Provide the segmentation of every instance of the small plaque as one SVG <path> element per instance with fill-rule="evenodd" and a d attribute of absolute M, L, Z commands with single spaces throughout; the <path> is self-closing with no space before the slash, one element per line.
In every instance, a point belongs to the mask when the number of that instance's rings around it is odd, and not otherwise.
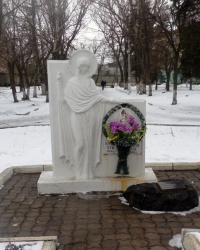
<path fill-rule="evenodd" d="M 180 189 L 184 189 L 185 187 L 185 182 L 182 180 L 167 180 L 165 181 L 159 181 L 158 184 L 161 189 L 161 190 L 165 190 Z"/>
<path fill-rule="evenodd" d="M 107 142 L 105 138 L 103 138 L 103 154 L 109 155 L 116 154 L 117 156 L 118 150 L 117 152 L 117 147 L 114 145 L 108 142 Z M 142 141 L 136 145 L 132 146 L 130 150 L 130 154 L 131 153 L 135 155 L 142 155 Z"/>

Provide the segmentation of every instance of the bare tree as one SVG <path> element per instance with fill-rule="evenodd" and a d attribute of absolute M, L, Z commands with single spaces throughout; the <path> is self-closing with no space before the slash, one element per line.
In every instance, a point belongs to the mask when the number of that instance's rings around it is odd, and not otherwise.
<path fill-rule="evenodd" d="M 167 1 L 161 0 L 157 0 L 155 1 L 153 17 L 158 25 L 160 26 L 173 53 L 173 69 L 174 73 L 173 82 L 173 94 L 172 105 L 177 104 L 177 81 L 178 71 L 183 39 L 184 41 L 184 28 L 187 24 L 191 17 L 190 12 L 195 6 L 193 2 L 188 0 L 173 0 L 171 5 L 168 4 Z"/>
<path fill-rule="evenodd" d="M 140 94 L 146 93 L 146 82 L 149 86 L 149 95 L 152 95 L 152 90 L 151 86 L 152 82 L 151 77 L 151 52 L 153 47 L 154 35 L 154 26 L 155 22 L 150 15 L 151 7 L 149 1 L 145 0 L 139 1 L 135 1 L 135 4 L 131 1 L 110 0 L 106 1 L 96 1 L 96 11 L 94 17 L 95 20 L 104 35 L 105 39 L 112 50 L 113 56 L 115 57 L 119 67 L 121 75 L 121 81 L 125 81 L 125 88 L 127 88 L 128 76 L 128 68 L 136 73 L 135 74 L 136 83 L 142 82 Z M 128 54 L 130 59 L 128 61 Z"/>
<path fill-rule="evenodd" d="M 7 16 L 9 16 L 12 12 L 17 10 L 20 6 L 24 4 L 27 0 L 23 0 L 21 1 L 17 0 L 14 5 L 10 4 L 10 1 L 7 0 L 7 1 L 0 0 L 0 40 L 2 39 L 3 27 L 4 18 Z M 11 8 L 7 8 L 7 7 L 9 4 Z"/>
<path fill-rule="evenodd" d="M 39 16 L 40 17 L 38 34 L 40 41 L 40 47 L 43 55 L 47 54 L 49 59 L 58 60 L 63 60 L 68 58 L 70 53 L 74 50 L 73 42 L 80 31 L 84 26 L 84 18 L 89 7 L 91 3 L 91 0 L 86 0 L 80 1 L 76 0 L 71 1 L 61 0 L 38 0 L 41 6 Z M 40 70 L 42 74 L 42 79 L 46 81 L 46 66 L 44 60 L 41 60 L 42 64 L 45 68 Z M 48 86 L 46 83 L 47 97 L 48 102 Z"/>
<path fill-rule="evenodd" d="M 17 16 L 17 12 L 18 10 L 16 6 L 20 3 L 13 0 L 9 1 L 8 0 L 4 6 L 5 10 L 7 14 L 4 18 L 4 22 L 2 26 L 3 36 L 2 34 L 1 48 L 3 51 L 3 53 L 1 53 L 1 58 L 2 56 L 6 62 L 7 60 L 7 65 L 9 73 L 10 83 L 12 91 L 14 102 L 18 102 L 16 91 L 15 75 L 16 55 L 16 45 L 17 37 L 16 28 L 17 22 L 16 20 Z"/>
<path fill-rule="evenodd" d="M 3 0 L 0 1 L 0 20 L 4 21 L 0 28 L 1 34 L 1 39 L 3 33 L 2 47 L 4 51 L 0 56 L 7 60 L 9 69 L 13 93 L 16 102 L 17 100 L 16 96 L 14 70 L 17 69 L 20 79 L 20 88 L 24 91 L 23 99 L 29 99 L 30 86 L 34 84 L 34 97 L 37 97 L 36 86 L 40 82 L 46 85 L 47 95 L 47 101 L 48 99 L 47 68 L 47 59 L 54 59 L 58 60 L 62 59 L 66 59 L 74 48 L 73 43 L 77 35 L 84 25 L 84 17 L 92 0 L 85 0 L 81 1 L 75 0 L 72 1 L 62 0 L 7 0 L 3 6 L 2 4 Z M 25 86 L 27 90 L 27 94 L 25 90 Z"/>
<path fill-rule="evenodd" d="M 169 91 L 170 89 L 170 79 L 171 73 L 173 69 L 174 61 L 173 53 L 170 47 L 168 46 L 167 45 L 164 49 L 164 67 L 166 74 L 166 90 Z"/>
<path fill-rule="evenodd" d="M 153 95 L 152 94 L 152 81 L 150 76 L 151 68 L 151 63 L 150 65 L 152 47 L 154 36 L 154 32 L 152 19 L 150 17 L 150 6 L 148 2 L 144 0 L 140 1 L 137 1 L 137 9 L 139 9 L 139 13 L 137 13 L 137 16 L 136 25 L 138 25 L 137 33 L 135 35 L 134 43 L 132 43 L 136 46 L 135 51 L 140 63 L 141 71 L 142 75 L 141 75 L 143 83 L 143 89 L 139 91 L 142 95 L 142 93 L 146 93 L 146 84 L 150 85 L 149 86 L 149 96 Z"/>
<path fill-rule="evenodd" d="M 84 25 L 84 18 L 89 7 L 92 1 L 88 0 L 78 1 L 54 0 L 56 1 L 50 0 L 40 0 L 40 2 L 43 14 L 43 29 L 41 35 L 44 40 L 48 45 L 51 51 L 52 59 L 59 60 L 68 58 L 70 50 L 72 47 L 72 43 L 81 29 Z"/>
<path fill-rule="evenodd" d="M 127 68 L 128 60 L 128 32 L 125 19 L 127 19 L 127 14 L 125 15 L 127 8 L 127 3 L 124 4 L 117 0 L 113 0 L 105 1 L 101 0 L 95 2 L 95 11 L 93 11 L 93 18 L 96 23 L 104 36 L 106 42 L 112 52 L 113 57 L 118 65 L 120 72 L 121 77 L 120 84 L 122 87 L 125 83 L 124 87 L 127 88 L 128 76 L 128 66 Z"/>
<path fill-rule="evenodd" d="M 98 65 L 97 74 L 95 81 L 96 85 L 101 74 L 102 68 L 104 64 L 105 60 L 105 58 L 109 56 L 109 52 L 107 48 L 107 46 L 104 40 L 99 40 L 98 42 L 95 38 L 94 40 L 93 38 L 92 43 L 89 44 L 85 47 L 87 48 L 93 52 L 95 54 L 98 61 Z"/>

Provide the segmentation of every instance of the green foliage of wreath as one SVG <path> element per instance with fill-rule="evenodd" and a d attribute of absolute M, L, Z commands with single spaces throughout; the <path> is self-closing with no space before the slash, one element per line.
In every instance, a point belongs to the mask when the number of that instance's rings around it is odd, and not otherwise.
<path fill-rule="evenodd" d="M 123 108 L 127 108 L 133 111 L 137 115 L 140 120 L 141 124 L 141 128 L 136 132 L 134 136 L 129 139 L 123 139 L 121 138 L 117 140 L 109 142 L 112 144 L 118 146 L 129 147 L 138 144 L 146 133 L 146 122 L 144 117 L 142 113 L 134 106 L 128 103 L 122 103 L 112 108 L 105 116 L 102 123 L 102 127 L 103 133 L 106 138 L 113 138 L 113 134 L 110 132 L 109 127 L 107 123 L 107 121 L 111 115 L 117 111 L 118 110 Z"/>

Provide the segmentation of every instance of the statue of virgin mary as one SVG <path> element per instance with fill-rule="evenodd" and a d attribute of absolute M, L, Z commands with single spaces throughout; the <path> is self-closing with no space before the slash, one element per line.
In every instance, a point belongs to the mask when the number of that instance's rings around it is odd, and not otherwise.
<path fill-rule="evenodd" d="M 97 61 L 94 54 L 86 50 L 77 50 L 71 57 L 69 61 L 69 67 L 75 76 L 69 79 L 64 90 L 64 98 L 67 104 L 65 106 L 67 109 L 67 116 L 64 120 L 65 122 L 64 126 L 66 131 L 65 145 L 63 155 L 70 163 L 74 169 L 75 177 L 77 179 L 90 179 L 95 177 L 95 168 L 100 161 L 101 147 L 102 121 L 104 113 L 105 102 L 115 102 L 115 100 L 107 98 L 100 93 L 96 86 L 94 80 L 90 77 L 96 72 L 97 66 Z"/>

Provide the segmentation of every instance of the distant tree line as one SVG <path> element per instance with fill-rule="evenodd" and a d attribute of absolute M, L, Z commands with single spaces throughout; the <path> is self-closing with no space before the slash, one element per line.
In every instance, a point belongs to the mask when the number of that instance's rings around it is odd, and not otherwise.
<path fill-rule="evenodd" d="M 200 46 L 199 40 L 200 16 L 200 2 L 197 0 L 173 0 L 169 1 L 161 0 L 129 0 L 125 1 L 119 0 L 96 0 L 94 4 L 95 8 L 93 12 L 93 18 L 104 35 L 108 45 L 111 49 L 116 62 L 120 70 L 121 76 L 120 83 L 127 88 L 128 76 L 128 64 L 131 63 L 131 71 L 136 80 L 137 90 L 140 94 L 146 93 L 146 86 L 149 86 L 149 95 L 152 95 L 152 83 L 157 83 L 161 73 L 161 69 L 166 72 L 166 90 L 169 90 L 170 75 L 173 69 L 173 97 L 172 104 L 177 104 L 177 75 L 181 72 L 184 77 L 195 77 L 199 76 L 198 70 L 199 66 Z"/>
<path fill-rule="evenodd" d="M 89 48 L 98 55 L 100 61 L 99 72 L 107 56 L 111 57 L 118 66 L 120 73 L 120 79 L 119 84 L 127 89 L 130 73 L 135 77 L 137 86 L 137 92 L 143 94 L 147 92 L 148 85 L 148 94 L 152 96 L 152 85 L 162 78 L 161 74 L 161 70 L 166 71 L 166 90 L 169 90 L 170 73 L 174 72 L 172 104 L 177 104 L 177 75 L 181 72 L 184 78 L 199 77 L 200 55 L 200 40 L 199 36 L 200 26 L 200 4 L 198 0 L 98 0 L 0 0 L 0 58 L 6 61 L 9 71 L 10 80 L 14 101 L 18 102 L 15 87 L 15 69 L 18 73 L 20 78 L 20 88 L 23 93 L 23 100 L 29 99 L 29 94 L 30 86 L 34 84 L 34 97 L 37 97 L 36 88 L 37 85 L 42 85 L 46 91 L 48 100 L 47 67 L 47 59 L 60 60 L 65 60 L 76 48 L 76 38 L 82 28 L 87 25 L 88 13 L 93 19 L 105 38 L 100 41 L 93 41 Z M 90 45 L 82 45 L 86 48 Z"/>

